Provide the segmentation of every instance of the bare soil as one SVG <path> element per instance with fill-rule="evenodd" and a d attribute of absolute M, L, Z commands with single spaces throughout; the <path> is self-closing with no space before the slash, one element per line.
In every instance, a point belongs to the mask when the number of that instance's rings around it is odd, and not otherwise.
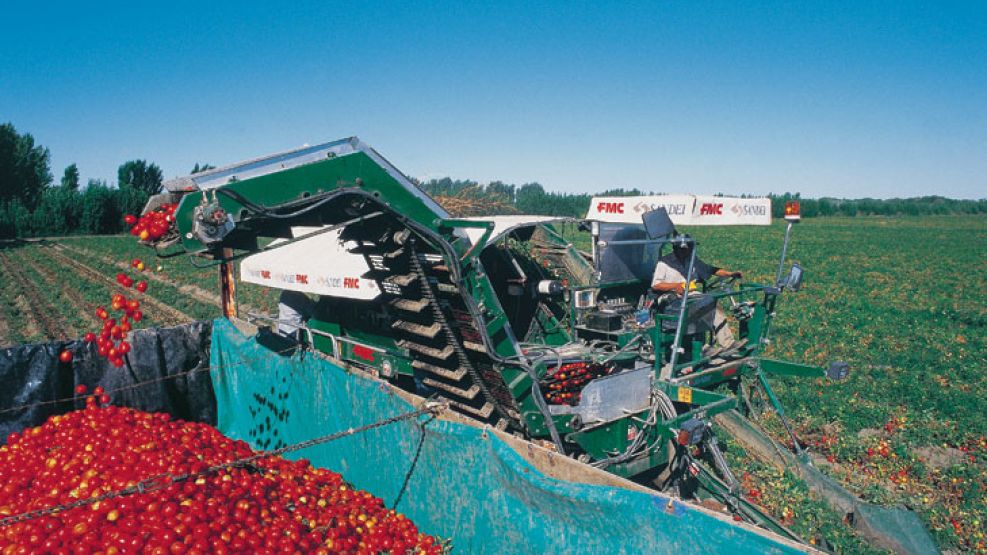
<path fill-rule="evenodd" d="M 76 330 L 57 313 L 46 300 L 37 287 L 23 272 L 20 266 L 21 262 L 20 257 L 15 261 L 7 252 L 0 252 L 0 260 L 4 265 L 6 272 L 21 292 L 26 302 L 25 314 L 31 314 L 39 325 L 39 329 L 48 340 L 64 339 L 66 332 L 70 338 L 76 336 Z"/>
<path fill-rule="evenodd" d="M 176 288 L 181 292 L 205 304 L 221 307 L 222 303 L 220 295 L 202 288 L 195 285 L 178 283 L 147 268 L 142 274 L 150 282 L 163 284 Z M 99 254 L 87 249 L 63 243 L 57 243 L 52 246 L 57 249 L 63 249 L 101 261 L 123 271 L 128 271 L 132 269 L 130 265 Z M 241 304 L 240 309 L 244 311 L 257 311 L 258 309 L 249 305 Z"/>
<path fill-rule="evenodd" d="M 77 289 L 71 286 L 69 282 L 45 265 L 39 263 L 35 260 L 25 259 L 25 263 L 44 278 L 48 286 L 61 292 L 61 298 L 69 303 L 83 319 L 92 325 L 99 325 L 100 323 L 94 313 L 96 305 L 86 302 Z"/>
<path fill-rule="evenodd" d="M 72 267 L 79 271 L 80 275 L 91 281 L 106 283 L 112 291 L 127 295 L 132 295 L 134 290 L 125 288 L 95 269 L 64 254 L 57 247 L 48 251 L 52 256 L 68 267 Z M 164 324 L 171 325 L 192 321 L 194 318 L 178 310 L 151 297 L 146 296 L 140 301 L 145 305 L 151 307 Z"/>

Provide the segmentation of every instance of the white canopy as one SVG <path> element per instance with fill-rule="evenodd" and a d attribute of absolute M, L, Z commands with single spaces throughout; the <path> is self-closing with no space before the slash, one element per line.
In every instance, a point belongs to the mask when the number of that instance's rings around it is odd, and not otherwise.
<path fill-rule="evenodd" d="M 487 243 L 493 243 L 503 235 L 516 227 L 565 219 L 551 216 L 519 215 L 498 215 L 496 216 L 484 216 L 463 218 L 461 219 L 482 222 L 494 222 L 494 228 Z M 475 246 L 486 230 L 478 228 L 463 228 L 467 236 Z"/>
<path fill-rule="evenodd" d="M 341 230 L 334 230 L 283 246 L 271 251 L 258 253 L 245 258 L 240 265 L 241 280 L 263 286 L 321 295 L 370 300 L 380 296 L 380 289 L 375 281 L 361 277 L 370 270 L 362 255 L 350 253 L 346 250 L 357 245 L 349 240 L 345 245 L 340 239 Z M 292 232 L 296 238 L 320 229 L 316 227 L 293 227 Z M 285 240 L 275 240 L 270 246 L 276 246 Z"/>
<path fill-rule="evenodd" d="M 593 197 L 586 219 L 612 223 L 630 223 L 641 224 L 643 213 L 663 206 L 675 225 L 717 226 L 734 225 L 771 225 L 771 202 L 769 198 L 745 198 L 689 195 L 655 195 L 657 196 Z"/>

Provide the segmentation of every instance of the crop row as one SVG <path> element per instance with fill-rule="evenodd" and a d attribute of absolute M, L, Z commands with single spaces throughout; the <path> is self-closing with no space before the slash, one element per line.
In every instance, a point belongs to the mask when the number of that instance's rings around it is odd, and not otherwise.
<path fill-rule="evenodd" d="M 986 549 L 987 493 L 987 405 L 987 314 L 984 249 L 987 239 L 987 225 L 983 218 L 824 219 L 808 221 L 795 228 L 789 255 L 807 270 L 804 291 L 784 297 L 779 307 L 768 355 L 822 366 L 833 360 L 848 360 L 853 371 L 847 381 L 835 383 L 822 380 L 775 380 L 775 389 L 793 420 L 803 444 L 808 444 L 825 471 L 865 498 L 877 502 L 913 506 L 925 520 L 942 548 Z M 766 230 L 690 229 L 700 242 L 699 252 L 709 263 L 744 271 L 751 279 L 773 281 L 779 252 L 783 230 L 780 225 Z M 775 421 L 775 437 L 781 441 L 787 440 L 783 427 Z"/>
<path fill-rule="evenodd" d="M 59 243 L 76 250 L 81 250 L 91 258 L 122 260 L 129 260 L 135 258 L 146 260 L 151 269 L 147 273 L 186 287 L 193 287 L 215 298 L 214 307 L 218 309 L 219 297 L 219 270 L 214 264 L 203 268 L 195 267 L 188 257 L 181 257 L 162 259 L 156 258 L 153 251 L 137 243 L 130 236 L 107 236 L 103 237 L 71 238 L 60 239 Z M 248 283 L 237 282 L 236 286 L 238 300 L 242 309 L 270 313 L 276 310 L 277 302 L 277 291 L 272 289 Z M 195 264 L 206 265 L 206 261 L 196 259 Z M 213 312 L 213 316 L 218 315 L 218 310 Z M 239 269 L 237 263 L 237 277 Z"/>

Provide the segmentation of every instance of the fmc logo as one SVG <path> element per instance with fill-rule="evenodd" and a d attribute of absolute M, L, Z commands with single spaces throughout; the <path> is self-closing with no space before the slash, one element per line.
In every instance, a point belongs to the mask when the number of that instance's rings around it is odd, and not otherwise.
<path fill-rule="evenodd" d="M 722 215 L 723 203 L 704 203 L 700 209 L 699 215 Z"/>
<path fill-rule="evenodd" d="M 599 202 L 596 210 L 600 213 L 623 214 L 624 212 L 624 202 Z"/>

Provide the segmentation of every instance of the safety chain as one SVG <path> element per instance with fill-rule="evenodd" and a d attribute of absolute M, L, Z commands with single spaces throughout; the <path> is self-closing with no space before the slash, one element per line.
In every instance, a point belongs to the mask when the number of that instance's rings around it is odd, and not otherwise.
<path fill-rule="evenodd" d="M 162 489 L 175 484 L 231 468 L 250 466 L 253 462 L 318 445 L 427 414 L 431 414 L 433 419 L 447 408 L 447 404 L 437 403 L 428 403 L 422 408 L 372 423 L 338 432 L 269 451 L 265 451 L 251 456 L 212 466 L 197 472 L 174 475 L 164 474 L 150 477 L 126 488 L 102 494 L 98 496 L 9 516 L 0 519 L 0 528 L 113 498 L 146 493 Z"/>
<path fill-rule="evenodd" d="M 392 505 L 392 509 L 396 510 L 399 503 L 406 491 L 411 478 L 417 465 L 419 459 L 426 439 L 426 426 L 436 418 L 438 414 L 434 413 L 426 420 L 418 424 L 420 435 L 416 451 L 408 471 L 405 476 L 401 488 Z"/>

